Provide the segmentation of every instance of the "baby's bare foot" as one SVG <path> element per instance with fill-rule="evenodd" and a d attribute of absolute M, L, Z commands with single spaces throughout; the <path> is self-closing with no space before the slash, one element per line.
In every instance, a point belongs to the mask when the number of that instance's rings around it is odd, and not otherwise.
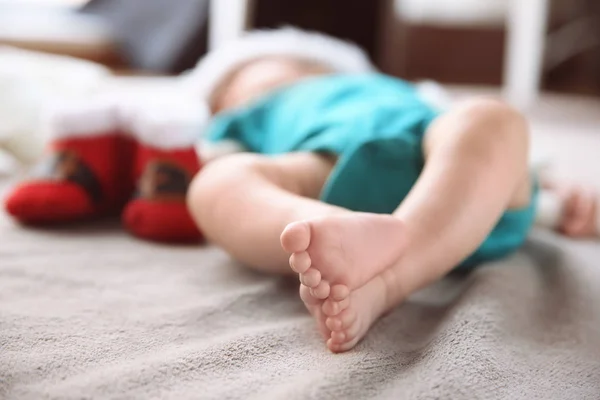
<path fill-rule="evenodd" d="M 328 329 L 325 323 L 327 316 L 322 312 L 323 301 L 316 298 L 310 294 L 310 289 L 306 286 L 301 284 L 299 292 L 300 292 L 300 297 L 308 310 L 317 322 L 318 329 L 320 333 L 326 341 L 330 338 L 331 334 L 331 330 Z"/>
<path fill-rule="evenodd" d="M 331 332 L 327 342 L 327 347 L 333 352 L 344 352 L 352 349 L 363 339 L 371 327 L 383 314 L 387 309 L 387 286 L 381 273 L 360 288 L 351 292 L 344 300 L 338 301 L 331 297 L 324 302 L 322 308 L 323 318 L 325 318 L 325 327 Z"/>
<path fill-rule="evenodd" d="M 284 250 L 291 254 L 290 261 L 291 268 L 300 275 L 300 282 L 311 289 L 310 293 L 318 299 L 326 299 L 334 290 L 346 293 L 363 285 L 399 259 L 406 245 L 406 236 L 402 222 L 393 216 L 362 213 L 350 213 L 344 216 L 332 216 L 293 223 L 287 226 L 281 236 L 281 243 Z"/>
<path fill-rule="evenodd" d="M 384 274 L 380 274 L 359 289 L 349 293 L 345 285 L 339 285 L 333 288 L 328 299 L 324 301 L 316 298 L 311 294 L 308 287 L 300 284 L 300 296 L 309 311 L 316 321 L 319 331 L 326 341 L 327 346 L 331 351 L 336 353 L 348 351 L 355 347 L 365 336 L 374 322 L 378 320 L 388 308 L 387 301 L 387 286 L 384 280 Z"/>

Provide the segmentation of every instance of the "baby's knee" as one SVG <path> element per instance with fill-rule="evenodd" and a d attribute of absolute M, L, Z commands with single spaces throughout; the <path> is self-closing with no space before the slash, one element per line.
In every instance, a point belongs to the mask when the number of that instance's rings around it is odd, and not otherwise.
<path fill-rule="evenodd" d="M 203 167 L 191 182 L 187 196 L 187 203 L 189 209 L 198 224 L 200 223 L 214 212 L 216 206 L 233 188 L 237 187 L 246 180 L 249 173 L 253 173 L 258 170 L 260 162 L 260 156 L 248 153 L 227 156 L 212 162 Z"/>
<path fill-rule="evenodd" d="M 527 121 L 523 114 L 505 102 L 496 99 L 488 98 L 476 98 L 465 103 L 460 110 L 463 117 L 468 124 L 474 127 L 472 130 L 475 134 L 486 135 L 488 140 L 494 140 L 490 134 L 493 133 L 493 137 L 499 140 L 507 139 L 520 144 L 526 144 L 529 136 Z"/>

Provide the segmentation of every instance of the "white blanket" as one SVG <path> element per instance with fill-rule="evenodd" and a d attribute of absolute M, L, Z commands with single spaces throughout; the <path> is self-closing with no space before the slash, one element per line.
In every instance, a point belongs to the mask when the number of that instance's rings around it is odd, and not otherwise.
<path fill-rule="evenodd" d="M 537 233 L 521 254 L 463 277 L 452 277 L 405 303 L 379 322 L 355 351 L 340 355 L 329 354 L 297 295 L 297 282 L 252 273 L 230 261 L 224 253 L 214 248 L 160 246 L 137 241 L 124 234 L 116 222 L 47 230 L 26 230 L 0 215 L 0 399 L 362 399 L 478 399 L 599 399 L 600 393 L 600 250 L 595 244 L 574 243 Z"/>

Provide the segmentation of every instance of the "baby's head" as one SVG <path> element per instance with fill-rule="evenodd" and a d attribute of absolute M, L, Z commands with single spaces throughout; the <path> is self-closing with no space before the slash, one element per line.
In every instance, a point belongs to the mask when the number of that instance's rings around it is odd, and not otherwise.
<path fill-rule="evenodd" d="M 317 62 L 286 56 L 265 56 L 243 63 L 226 76 L 214 91 L 210 102 L 213 113 L 215 113 L 242 106 L 247 103 L 279 88 L 312 76 L 327 74 L 335 72 L 330 68 Z"/>
<path fill-rule="evenodd" d="M 350 43 L 318 33 L 304 31 L 293 28 L 280 29 L 248 32 L 241 37 L 218 46 L 199 62 L 196 68 L 187 75 L 184 83 L 187 89 L 200 95 L 214 113 L 242 106 L 253 100 L 281 87 L 315 75 L 339 73 L 349 74 L 371 72 L 375 70 L 368 57 L 359 47 Z"/>

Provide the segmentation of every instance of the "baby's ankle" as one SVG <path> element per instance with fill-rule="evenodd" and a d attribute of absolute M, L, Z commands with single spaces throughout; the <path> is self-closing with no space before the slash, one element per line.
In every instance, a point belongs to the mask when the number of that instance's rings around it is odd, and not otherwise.
<path fill-rule="evenodd" d="M 393 267 L 385 270 L 377 276 L 381 281 L 383 290 L 386 295 L 382 297 L 386 300 L 383 307 L 387 313 L 400 304 L 412 293 L 407 292 L 407 288 L 403 281 L 398 275 L 397 270 L 396 272 Z"/>

